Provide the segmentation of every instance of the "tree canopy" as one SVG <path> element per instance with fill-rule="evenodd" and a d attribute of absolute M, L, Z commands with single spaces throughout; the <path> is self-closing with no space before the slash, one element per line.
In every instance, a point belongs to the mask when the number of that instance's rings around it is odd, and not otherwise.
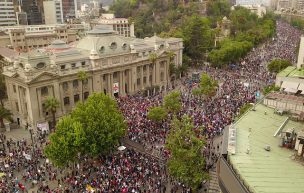
<path fill-rule="evenodd" d="M 85 134 L 83 128 L 82 124 L 80 122 L 73 119 L 69 116 L 67 116 L 60 119 L 56 126 L 56 131 L 52 133 L 49 137 L 50 143 L 45 147 L 44 151 L 47 157 L 51 160 L 53 164 L 59 167 L 63 167 L 68 165 L 68 163 L 73 162 L 77 160 L 77 155 L 81 146 L 82 141 L 84 141 Z"/>
<path fill-rule="evenodd" d="M 47 156 L 54 161 L 57 166 L 64 166 L 68 162 L 75 160 L 75 152 L 79 153 L 82 155 L 88 155 L 94 157 L 101 155 L 106 155 L 110 153 L 117 144 L 118 146 L 119 140 L 124 136 L 127 126 L 122 115 L 118 110 L 116 101 L 109 96 L 102 93 L 98 94 L 94 93 L 83 103 L 78 103 L 76 107 L 72 112 L 70 116 L 61 118 L 64 120 L 58 122 L 56 126 L 56 130 L 50 138 L 50 146 L 46 153 Z M 70 149 L 70 153 L 63 154 L 64 158 L 55 159 L 57 155 L 61 154 L 65 147 L 62 149 L 58 148 L 61 146 L 66 146 L 66 149 L 71 148 L 75 149 Z M 64 141 L 66 137 L 71 137 L 71 141 L 65 142 Z M 75 140 L 74 136 L 77 136 L 77 140 Z M 71 123 L 75 123 L 76 124 L 68 125 Z M 63 159 L 69 159 L 66 161 Z"/>
<path fill-rule="evenodd" d="M 149 109 L 147 117 L 148 117 L 148 119 L 158 122 L 160 122 L 164 120 L 167 116 L 167 112 L 166 111 L 163 107 L 159 107 L 157 106 L 158 107 L 153 107 Z"/>
<path fill-rule="evenodd" d="M 167 162 L 169 174 L 176 179 L 190 187 L 196 190 L 200 186 L 204 179 L 208 178 L 208 174 L 204 171 L 205 165 L 205 160 L 202 154 L 202 148 L 204 147 L 205 141 L 202 139 L 198 138 L 193 130 L 194 126 L 191 119 L 185 115 L 181 120 L 176 119 L 178 118 L 173 119 L 172 127 L 166 141 L 166 148 L 171 152 L 168 162 Z"/>
<path fill-rule="evenodd" d="M 267 66 L 267 67 L 270 72 L 278 73 L 283 70 L 289 66 L 291 66 L 292 65 L 290 61 L 286 60 L 279 59 L 275 59 L 271 61 Z"/>
<path fill-rule="evenodd" d="M 181 96 L 180 92 L 176 91 L 173 91 L 171 92 L 164 97 L 164 106 L 166 110 L 167 108 L 168 112 L 170 112 L 175 114 L 178 113 L 181 109 L 182 108 L 181 101 Z"/>
<path fill-rule="evenodd" d="M 213 96 L 217 93 L 216 92 L 218 86 L 218 82 L 210 77 L 207 73 L 202 73 L 199 84 L 199 87 L 195 89 L 193 89 L 192 94 L 198 96 L 203 95 L 209 97 Z"/>

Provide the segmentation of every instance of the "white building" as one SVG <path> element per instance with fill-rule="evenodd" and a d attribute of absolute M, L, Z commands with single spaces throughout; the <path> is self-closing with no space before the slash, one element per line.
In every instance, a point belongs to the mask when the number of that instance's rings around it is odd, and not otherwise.
<path fill-rule="evenodd" d="M 250 10 L 252 13 L 256 13 L 260 19 L 261 18 L 266 14 L 266 7 L 262 5 L 258 4 L 254 5 L 256 4 L 249 5 L 249 4 L 245 5 L 240 5 L 240 6 Z"/>
<path fill-rule="evenodd" d="M 8 26 L 15 25 L 17 24 L 16 17 L 14 10 L 13 0 L 0 0 L 0 26 Z"/>
<path fill-rule="evenodd" d="M 134 23 L 129 24 L 129 23 L 128 19 L 124 18 L 115 18 L 114 14 L 102 14 L 102 15 L 97 22 L 93 23 L 93 25 L 97 25 L 100 24 L 105 25 L 109 25 L 113 26 L 113 30 L 117 32 L 119 33 L 117 34 L 127 37 L 135 37 L 134 32 Z"/>
<path fill-rule="evenodd" d="M 48 1 L 43 1 L 44 12 L 45 20 L 45 24 L 49 25 L 50 24 L 60 24 L 64 22 L 63 18 L 62 1 L 58 0 L 50 0 Z"/>
<path fill-rule="evenodd" d="M 285 69 L 279 73 L 277 74 L 276 81 L 276 86 L 279 86 L 283 92 L 289 93 L 292 94 L 297 94 L 303 97 L 304 93 L 304 37 L 301 37 L 299 52 L 298 57 L 297 66 L 290 66 Z"/>

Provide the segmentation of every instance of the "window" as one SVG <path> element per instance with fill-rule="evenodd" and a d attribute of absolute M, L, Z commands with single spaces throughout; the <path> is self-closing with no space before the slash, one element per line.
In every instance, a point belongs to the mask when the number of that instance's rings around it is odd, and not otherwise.
<path fill-rule="evenodd" d="M 79 86 L 78 81 L 78 80 L 73 80 L 73 88 L 78 88 L 78 84 Z"/>
<path fill-rule="evenodd" d="M 37 64 L 36 67 L 38 69 L 44 68 L 45 67 L 45 63 L 41 62 Z"/>
<path fill-rule="evenodd" d="M 99 50 L 100 53 L 104 53 L 105 49 L 104 45 L 103 47 L 102 45 L 99 49 Z"/>
<path fill-rule="evenodd" d="M 71 66 L 73 68 L 77 67 L 76 66 L 76 63 L 72 63 Z"/>
<path fill-rule="evenodd" d="M 61 70 L 65 69 L 65 65 L 61 65 Z"/>
<path fill-rule="evenodd" d="M 84 100 L 86 100 L 89 96 L 89 92 L 84 92 Z"/>
<path fill-rule="evenodd" d="M 86 85 L 88 84 L 88 79 L 84 79 L 86 80 L 83 80 L 83 84 Z"/>
<path fill-rule="evenodd" d="M 116 42 L 112 42 L 110 46 L 111 49 L 116 49 L 117 47 L 117 43 Z"/>
<path fill-rule="evenodd" d="M 16 111 L 19 112 L 19 107 L 18 102 L 15 102 L 16 107 Z"/>
<path fill-rule="evenodd" d="M 48 95 L 48 88 L 46 87 L 42 87 L 41 90 L 41 95 L 43 96 Z"/>
<path fill-rule="evenodd" d="M 67 82 L 63 82 L 63 90 L 66 90 L 64 91 L 68 90 L 68 83 Z"/>
<path fill-rule="evenodd" d="M 143 78 L 143 83 L 146 84 L 146 79 L 148 78 L 144 77 Z"/>
<path fill-rule="evenodd" d="M 164 81 L 164 72 L 161 72 L 160 79 L 162 81 Z"/>
<path fill-rule="evenodd" d="M 127 44 L 125 42 L 122 46 L 123 50 L 126 50 L 127 48 Z"/>
<path fill-rule="evenodd" d="M 74 103 L 77 103 L 78 102 L 80 98 L 79 94 L 75 94 L 77 95 L 74 95 Z"/>
<path fill-rule="evenodd" d="M 70 104 L 70 102 L 69 97 L 64 97 L 64 104 L 65 106 Z"/>
<path fill-rule="evenodd" d="M 146 69 L 146 65 L 143 66 L 143 70 L 145 73 Z"/>
<path fill-rule="evenodd" d="M 16 92 L 16 87 L 17 86 L 13 85 L 13 90 L 15 94 Z"/>
<path fill-rule="evenodd" d="M 140 78 L 137 78 L 137 85 L 140 85 Z"/>
<path fill-rule="evenodd" d="M 86 64 L 86 62 L 84 61 L 80 63 L 82 64 L 80 65 L 85 66 Z"/>

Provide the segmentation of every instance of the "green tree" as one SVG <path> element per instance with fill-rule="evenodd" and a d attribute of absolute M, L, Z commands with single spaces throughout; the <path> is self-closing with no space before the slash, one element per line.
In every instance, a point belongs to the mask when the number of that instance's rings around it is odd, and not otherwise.
<path fill-rule="evenodd" d="M 82 101 L 84 101 L 84 91 L 83 93 L 84 87 L 84 82 L 87 81 L 88 77 L 87 73 L 84 71 L 79 71 L 78 73 L 78 77 L 81 81 L 82 82 L 81 86 L 82 84 L 81 91 L 82 97 Z"/>
<path fill-rule="evenodd" d="M 239 115 L 236 117 L 239 118 L 250 109 L 253 105 L 249 103 L 244 104 L 242 107 L 241 107 L 239 111 Z"/>
<path fill-rule="evenodd" d="M 273 91 L 279 91 L 280 89 L 280 87 L 276 86 L 275 85 L 275 84 L 271 84 L 273 85 L 265 86 L 263 89 L 263 94 L 266 95 Z"/>
<path fill-rule="evenodd" d="M 45 109 L 50 112 L 51 112 L 52 116 L 52 121 L 54 128 L 56 124 L 56 111 L 57 109 L 60 105 L 59 101 L 54 97 L 48 97 L 45 103 Z"/>
<path fill-rule="evenodd" d="M 181 104 L 181 97 L 180 92 L 176 91 L 173 91 L 171 92 L 164 97 L 164 106 L 166 110 L 167 108 L 168 112 L 170 112 L 175 114 L 178 113 L 181 109 L 182 105 Z"/>
<path fill-rule="evenodd" d="M 124 120 L 123 115 L 119 112 L 116 101 L 109 96 L 102 93 L 93 93 L 88 99 L 85 103 L 78 103 L 76 107 L 72 112 L 71 115 L 73 119 L 81 123 L 85 133 L 85 139 L 81 146 L 83 154 L 87 154 L 95 157 L 99 155 L 106 155 L 113 150 L 114 147 L 118 144 L 120 139 L 124 136 L 127 126 Z"/>
<path fill-rule="evenodd" d="M 56 131 L 52 133 L 49 137 L 50 143 L 45 147 L 44 152 L 46 156 L 50 159 L 53 164 L 59 167 L 63 167 L 67 166 L 69 162 L 74 162 L 77 160 L 77 156 L 80 149 L 80 145 L 84 140 L 85 134 L 82 126 L 80 122 L 73 119 L 69 116 L 67 116 L 60 119 L 56 126 Z"/>
<path fill-rule="evenodd" d="M 156 122 L 160 122 L 164 120 L 167 116 L 167 114 L 166 110 L 162 107 L 156 106 L 157 107 L 153 107 L 149 109 L 147 117 L 149 117 L 147 118 Z"/>
<path fill-rule="evenodd" d="M 169 174 L 176 179 L 180 181 L 190 187 L 196 191 L 203 181 L 208 178 L 208 174 L 204 171 L 205 165 L 205 160 L 202 154 L 202 150 L 205 143 L 204 139 L 198 138 L 193 130 L 194 126 L 191 119 L 185 115 L 180 122 L 176 117 L 173 121 L 172 127 L 166 141 L 166 147 L 170 151 L 171 155 L 167 163 Z"/>
<path fill-rule="evenodd" d="M 185 54 L 193 60 L 191 61 L 197 64 L 203 59 L 204 59 L 206 51 L 212 47 L 214 42 L 214 37 L 212 31 L 210 27 L 210 21 L 206 18 L 197 15 L 193 15 L 195 16 L 187 17 L 180 28 L 180 30 L 176 32 L 174 36 L 178 37 L 183 38 L 185 47 L 184 50 Z"/>
<path fill-rule="evenodd" d="M 271 61 L 267 66 L 268 70 L 271 72 L 278 73 L 289 66 L 293 65 L 291 64 L 292 63 L 287 60 L 277 59 L 275 59 Z"/>
<path fill-rule="evenodd" d="M 4 128 L 5 126 L 4 124 L 4 120 L 8 120 L 8 121 L 12 122 L 13 118 L 12 120 L 12 113 L 8 110 L 2 106 L 0 106 L 0 124 L 1 128 Z"/>
<path fill-rule="evenodd" d="M 218 86 L 218 82 L 210 77 L 207 73 L 202 73 L 199 85 L 199 89 L 200 89 L 202 94 L 208 97 L 214 96 L 216 93 Z"/>

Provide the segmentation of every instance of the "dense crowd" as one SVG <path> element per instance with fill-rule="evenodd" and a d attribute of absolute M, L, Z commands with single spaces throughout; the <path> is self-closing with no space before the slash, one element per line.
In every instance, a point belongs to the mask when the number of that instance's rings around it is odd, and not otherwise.
<path fill-rule="evenodd" d="M 101 157 L 94 161 L 83 157 L 83 162 L 70 168 L 64 172 L 53 167 L 42 153 L 42 149 L 46 142 L 47 135 L 43 132 L 38 132 L 34 140 L 34 147 L 24 140 L 16 141 L 6 138 L 4 134 L 0 135 L 0 175 L 5 174 L 0 179 L 0 192 L 9 192 L 26 191 L 33 187 L 39 192 L 85 192 L 93 189 L 97 192 L 108 193 L 146 192 L 151 193 L 166 192 L 167 184 L 171 183 L 171 193 L 176 192 L 180 184 L 169 180 L 162 164 L 151 156 L 130 149 L 105 157 Z M 179 113 L 179 116 L 186 114 L 193 117 L 195 128 L 202 126 L 206 129 L 200 134 L 206 137 L 211 144 L 213 137 L 222 133 L 223 129 L 233 121 L 241 106 L 247 103 L 255 102 L 257 93 L 264 86 L 273 83 L 275 77 L 266 70 L 265 65 L 274 58 L 281 58 L 296 61 L 295 51 L 301 32 L 278 20 L 277 25 L 277 33 L 275 37 L 261 46 L 252 50 L 240 63 L 231 65 L 226 69 L 217 69 L 207 66 L 201 67 L 200 72 L 205 72 L 219 82 L 219 89 L 215 96 L 207 100 L 201 100 L 192 95 L 192 89 L 196 87 L 189 78 L 182 79 L 182 84 L 178 86 L 182 97 L 182 109 Z M 161 123 L 155 123 L 147 118 L 147 114 L 150 107 L 162 105 L 163 95 L 157 94 L 149 97 L 138 95 L 117 98 L 120 109 L 123 113 L 128 124 L 128 138 L 142 145 L 147 149 L 159 149 L 162 153 L 157 156 L 164 156 L 166 152 L 164 146 L 170 126 L 169 120 Z M 188 188 L 184 188 L 183 192 L 190 192 Z"/>

